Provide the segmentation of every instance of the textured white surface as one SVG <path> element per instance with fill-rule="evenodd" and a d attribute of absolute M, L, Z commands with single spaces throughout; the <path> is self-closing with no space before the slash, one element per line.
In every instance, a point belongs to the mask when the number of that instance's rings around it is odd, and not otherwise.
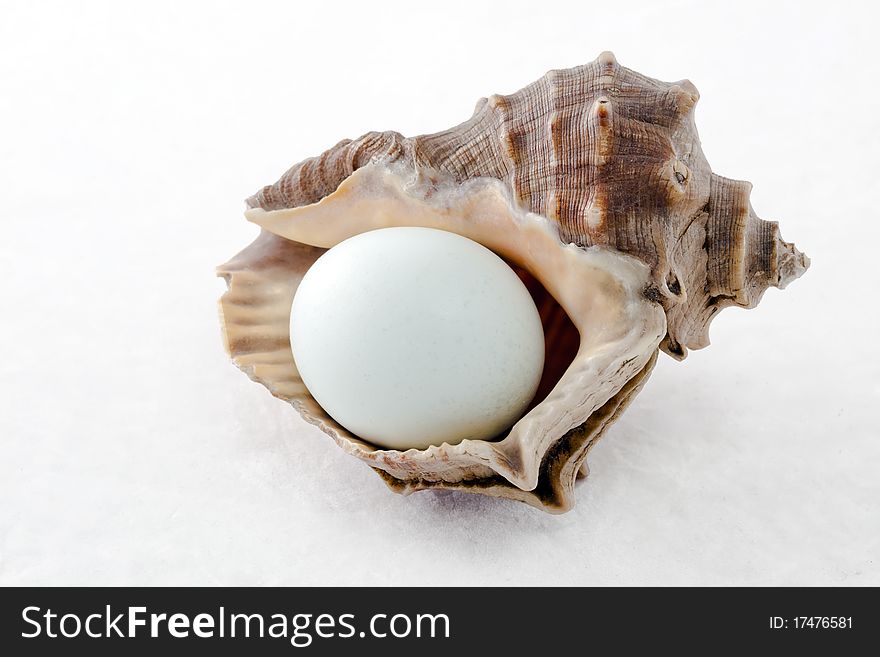
<path fill-rule="evenodd" d="M 0 187 L 4 201 L 0 215 L 0 584 L 880 584 L 880 350 L 877 339 L 878 137 L 878 45 L 870 3 L 631 2 L 618 9 L 578 2 L 560 19 L 534 3 L 494 3 L 467 2 L 465 24 L 453 9 L 393 11 L 380 3 L 277 3 L 196 9 L 181 3 L 146 3 L 139 7 L 89 3 L 5 3 L 0 28 Z M 814 259 L 812 269 L 783 293 L 772 289 L 756 311 L 725 310 L 712 326 L 713 345 L 679 364 L 664 356 L 645 389 L 590 457 L 591 471 L 573 511 L 557 518 L 515 503 L 456 494 L 392 495 L 376 476 L 234 368 L 221 350 L 215 302 L 224 285 L 211 272 L 256 235 L 241 215 L 242 199 L 299 159 L 366 130 L 392 128 L 408 134 L 438 130 L 467 117 L 478 96 L 517 89 L 552 68 L 581 64 L 612 48 L 622 64 L 661 79 L 691 78 L 703 94 L 696 114 L 705 151 L 716 172 L 754 182 L 753 205 Z"/>
<path fill-rule="evenodd" d="M 513 425 L 524 413 L 535 393 L 542 375 L 545 349 L 541 317 L 525 285 L 507 264 L 485 246 L 454 233 L 424 227 L 397 227 L 369 231 L 343 241 L 322 255 L 306 273 L 295 293 L 290 325 L 291 346 L 299 374 L 314 398 L 330 416 L 357 436 L 378 445 L 400 450 L 458 443 L 465 439 L 492 439 Z"/>

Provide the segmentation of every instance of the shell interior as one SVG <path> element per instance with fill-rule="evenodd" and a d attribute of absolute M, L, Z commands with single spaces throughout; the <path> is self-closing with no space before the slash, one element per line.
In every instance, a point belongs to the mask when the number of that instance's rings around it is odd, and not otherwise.
<path fill-rule="evenodd" d="M 251 208 L 246 216 L 264 229 L 256 243 L 221 269 L 231 286 L 221 302 L 228 348 L 236 363 L 278 396 L 293 403 L 305 417 L 335 438 L 344 448 L 383 472 L 387 481 L 404 490 L 470 483 L 479 488 L 518 489 L 518 494 L 538 489 L 545 455 L 566 436 L 582 427 L 602 406 L 612 418 L 634 389 L 626 383 L 645 378 L 665 330 L 665 313 L 643 293 L 650 280 L 650 269 L 641 261 L 610 249 L 561 246 L 555 224 L 516 205 L 500 181 L 485 179 L 459 183 L 434 172 L 429 178 L 395 165 L 370 164 L 357 170 L 334 191 L 315 205 L 272 211 Z M 553 389 L 498 441 L 466 440 L 458 444 L 403 451 L 380 449 L 350 434 L 323 411 L 300 382 L 290 350 L 288 324 L 292 297 L 302 276 L 322 252 L 346 238 L 367 230 L 404 225 L 447 229 L 484 244 L 527 273 L 552 299 L 552 304 L 539 290 L 548 320 L 560 321 L 556 304 L 579 335 L 576 353 L 563 372 L 553 371 L 555 361 L 547 361 L 550 373 L 542 386 Z M 569 505 L 570 485 L 561 489 L 552 504 L 566 509 Z M 571 484 L 582 459 L 569 464 Z M 562 328 L 556 335 L 570 342 L 570 333 Z M 605 425 L 597 419 L 592 438 Z M 551 333 L 548 347 L 557 353 Z"/>

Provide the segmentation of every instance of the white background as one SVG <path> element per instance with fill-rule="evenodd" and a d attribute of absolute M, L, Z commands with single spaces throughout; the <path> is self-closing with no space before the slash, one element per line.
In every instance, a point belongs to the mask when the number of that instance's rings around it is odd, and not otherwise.
<path fill-rule="evenodd" d="M 552 584 L 879 585 L 880 581 L 880 364 L 877 265 L 880 42 L 871 3 L 793 2 L 480 2 L 359 3 L 2 2 L 0 16 L 0 584 Z M 715 172 L 754 182 L 753 205 L 763 218 L 780 220 L 783 234 L 811 256 L 813 268 L 785 291 L 770 290 L 756 311 L 725 310 L 712 326 L 712 346 L 679 363 L 663 355 L 645 390 L 591 455 L 592 476 L 578 488 L 576 509 L 554 517 L 517 503 L 459 494 L 393 495 L 371 471 L 234 368 L 222 349 L 215 303 L 225 286 L 212 272 L 258 233 L 242 216 L 243 199 L 299 160 L 371 129 L 395 129 L 410 135 L 446 128 L 468 117 L 478 97 L 514 91 L 551 69 L 584 63 L 610 48 L 622 64 L 662 80 L 692 79 L 703 95 L 696 112 L 704 149 Z"/>

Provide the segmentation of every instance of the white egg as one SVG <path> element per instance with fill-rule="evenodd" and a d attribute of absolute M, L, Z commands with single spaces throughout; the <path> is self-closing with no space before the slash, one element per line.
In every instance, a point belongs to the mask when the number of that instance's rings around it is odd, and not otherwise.
<path fill-rule="evenodd" d="M 538 387 L 544 363 L 544 338 L 540 316 L 524 284 L 504 261 L 484 246 L 454 233 L 427 228 L 403 227 L 370 231 L 345 240 L 322 255 L 306 273 L 295 295 L 291 316 L 291 343 L 296 365 L 309 392 L 330 416 L 358 437 L 382 447 L 404 449 L 497 437 L 523 414 Z"/>

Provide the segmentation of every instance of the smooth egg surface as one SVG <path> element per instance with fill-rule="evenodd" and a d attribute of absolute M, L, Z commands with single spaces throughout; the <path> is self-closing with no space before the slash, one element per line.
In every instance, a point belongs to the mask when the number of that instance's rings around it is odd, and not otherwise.
<path fill-rule="evenodd" d="M 498 436 L 522 415 L 538 388 L 544 361 L 544 335 L 538 311 L 523 282 L 501 258 L 477 242 L 447 231 L 416 227 L 397 227 L 371 231 L 347 239 L 324 253 L 307 272 L 295 294 L 291 315 L 291 344 L 296 365 L 307 389 L 328 414 L 357 437 L 386 448 L 403 450 Z"/>

